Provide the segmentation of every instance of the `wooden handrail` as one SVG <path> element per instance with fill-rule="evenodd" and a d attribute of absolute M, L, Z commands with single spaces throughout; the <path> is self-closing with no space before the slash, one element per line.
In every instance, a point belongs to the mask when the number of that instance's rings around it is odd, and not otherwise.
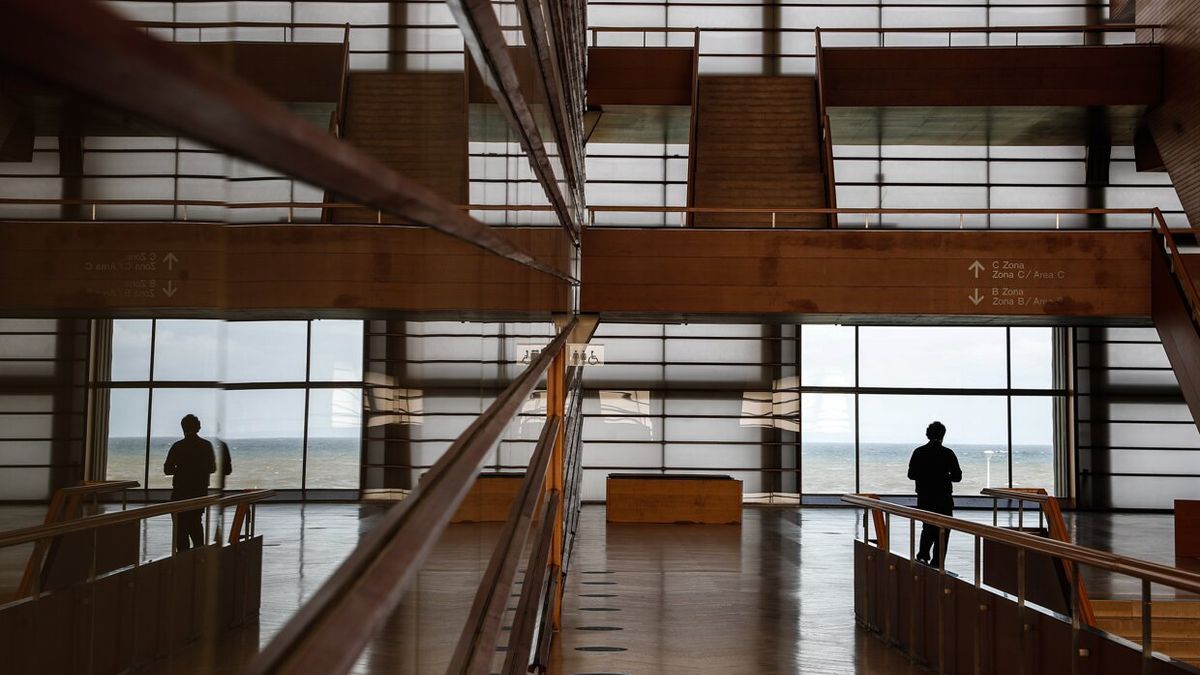
<path fill-rule="evenodd" d="M 986 488 L 980 491 L 982 495 L 1005 499 L 1033 502 L 1043 504 L 1050 500 L 1052 497 L 1044 492 L 1034 492 L 1035 488 L 1024 489 L 1012 488 L 1014 489 L 1002 488 Z"/>
<path fill-rule="evenodd" d="M 852 494 L 841 496 L 841 502 L 867 509 L 875 509 L 894 515 L 931 524 L 938 527 L 961 532 L 1021 549 L 1064 559 L 1193 593 L 1200 594 L 1200 574 L 1191 573 L 1167 566 L 1105 552 L 1071 543 L 1063 542 L 1035 535 L 946 516 L 925 510 Z"/>
<path fill-rule="evenodd" d="M 1200 232 L 1200 228 L 1179 228 L 1173 229 L 1168 227 L 1161 210 L 1156 208 L 1153 212 L 1162 235 L 1167 245 L 1171 261 L 1170 270 L 1178 279 L 1189 305 L 1191 317 L 1195 326 L 1200 330 L 1200 297 L 1190 271 L 1183 261 L 1183 255 L 1179 252 L 1174 236 L 1177 231 Z"/>
<path fill-rule="evenodd" d="M 1053 214 L 1076 215 L 1097 214 L 1162 216 L 1160 209 L 1147 207 L 1137 208 L 938 208 L 810 207 L 706 207 L 633 205 L 625 206 L 587 206 L 588 211 L 599 213 L 616 212 L 674 213 L 683 212 L 712 213 L 773 213 L 901 215 L 905 214 L 958 215 L 1014 215 Z M 149 199 L 70 199 L 48 198 L 0 198 L 0 204 L 29 205 L 207 206 L 237 209 L 291 208 L 298 209 L 354 209 L 373 208 L 362 204 L 345 202 L 290 202 L 282 201 L 233 203 L 209 200 Z M 546 205 L 490 205 L 469 204 L 456 206 L 461 211 L 552 211 L 553 207 Z M 1180 227 L 1168 228 L 1164 221 L 1162 227 L 1176 233 L 1185 232 L 1200 232 L 1200 227 Z"/>
<path fill-rule="evenodd" d="M 141 484 L 137 481 L 129 480 L 120 480 L 118 481 L 104 481 L 88 482 L 80 485 L 61 488 L 58 490 L 65 496 L 72 496 L 79 497 L 106 494 L 119 491 L 138 488 Z"/>
<path fill-rule="evenodd" d="M 328 579 L 246 668 L 245 674 L 303 674 L 326 675 L 349 672 L 369 640 L 387 622 L 478 475 L 478 469 L 560 351 L 564 349 L 578 319 L 572 319 L 529 366 L 524 370 L 452 444 L 411 494 L 388 511 Z"/>
<path fill-rule="evenodd" d="M 34 542 L 45 539 L 104 527 L 142 520 L 147 518 L 216 506 L 224 506 L 261 501 L 275 495 L 274 490 L 255 490 L 249 492 L 226 496 L 212 495 L 182 500 L 171 501 L 153 505 L 101 514 L 47 525 L 41 525 L 0 532 L 0 548 Z"/>
<path fill-rule="evenodd" d="M 456 673 L 467 675 L 490 672 L 490 666 L 495 654 L 496 641 L 517 568 L 518 557 L 523 553 L 537 503 L 541 497 L 562 418 L 556 415 L 547 419 L 521 484 L 517 491 L 489 562 L 481 580 L 458 642 L 446 671 L 448 675 Z"/>

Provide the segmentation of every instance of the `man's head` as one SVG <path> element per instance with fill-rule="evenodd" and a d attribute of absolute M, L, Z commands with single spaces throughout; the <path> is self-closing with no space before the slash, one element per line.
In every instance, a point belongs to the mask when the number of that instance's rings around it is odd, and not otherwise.
<path fill-rule="evenodd" d="M 940 442 L 944 439 L 946 432 L 946 427 L 940 421 L 934 421 L 927 426 L 926 435 L 929 440 Z"/>
<path fill-rule="evenodd" d="M 181 420 L 181 427 L 185 434 L 197 434 L 201 428 L 200 420 L 194 414 L 186 414 Z"/>

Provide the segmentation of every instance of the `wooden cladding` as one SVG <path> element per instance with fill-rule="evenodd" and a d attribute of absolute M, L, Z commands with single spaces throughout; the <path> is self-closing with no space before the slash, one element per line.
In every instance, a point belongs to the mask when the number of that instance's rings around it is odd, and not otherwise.
<path fill-rule="evenodd" d="M 1150 314 L 1150 232 L 1040 231 L 793 231 L 672 229 L 638 230 L 593 228 L 585 232 L 581 311 L 634 315 L 817 316 L 859 315 L 893 319 L 906 316 L 1123 318 L 1146 322 Z"/>
<path fill-rule="evenodd" d="M 1153 38 L 1162 42 L 1165 52 L 1162 74 L 1163 100 L 1161 105 L 1147 112 L 1146 119 L 1154 141 L 1190 222 L 1194 226 L 1200 224 L 1200 85 L 1200 14 L 1193 3 L 1170 0 L 1138 0 L 1136 17 L 1139 24 L 1157 24 L 1165 27 L 1138 30 L 1139 42 Z"/>
<path fill-rule="evenodd" d="M 258 42 L 171 42 L 171 48 L 205 59 L 258 88 L 275 100 L 292 103 L 337 102 L 342 88 L 344 47 L 342 43 Z"/>
<path fill-rule="evenodd" d="M 588 51 L 587 94 L 589 106 L 624 105 L 666 105 L 691 106 L 695 56 L 694 48 L 660 47 L 590 47 Z"/>
<path fill-rule="evenodd" d="M 8 315 L 77 312 L 106 317 L 148 311 L 219 316 L 242 310 L 319 315 L 323 313 L 358 314 L 387 311 L 509 312 L 518 315 L 562 311 L 568 307 L 569 288 L 565 282 L 426 228 L 331 226 L 226 227 L 219 224 L 179 223 L 39 223 L 0 223 L 0 311 Z M 553 265 L 566 268 L 568 251 L 565 235 L 557 229 L 504 230 L 505 237 Z"/>
<path fill-rule="evenodd" d="M 1026 47 L 956 47 L 836 48 L 821 50 L 823 90 L 826 106 L 1042 106 L 1153 105 L 1161 101 L 1162 50 L 1159 45 L 1139 44 L 1131 45 Z"/>

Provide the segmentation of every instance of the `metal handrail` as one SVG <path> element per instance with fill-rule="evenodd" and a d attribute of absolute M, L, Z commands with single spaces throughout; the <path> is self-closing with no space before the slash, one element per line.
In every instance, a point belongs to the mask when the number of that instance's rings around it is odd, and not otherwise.
<path fill-rule="evenodd" d="M 41 525 L 0 532 L 0 548 L 34 542 L 54 537 L 137 521 L 153 517 L 216 506 L 221 507 L 262 501 L 276 494 L 273 490 L 254 490 L 226 496 L 212 495 L 168 502 L 81 518 L 47 525 Z"/>
<path fill-rule="evenodd" d="M 701 207 L 632 205 L 626 206 L 605 205 L 586 207 L 590 213 L 749 213 L 896 215 L 908 214 L 955 215 L 1006 215 L 1041 214 L 1045 215 L 1128 214 L 1161 215 L 1160 209 L 1152 207 L 1112 208 L 886 208 L 864 207 Z M 5 198 L 0 198 L 0 204 L 27 205 L 163 206 L 208 206 L 235 209 L 291 208 L 296 209 L 373 209 L 362 204 L 346 202 L 297 202 L 281 201 L 259 202 L 228 202 L 209 200 L 165 199 L 70 199 L 48 198 Z M 497 205 L 468 204 L 456 206 L 461 211 L 552 211 L 553 207 L 546 205 Z M 1200 231 L 1200 228 L 1178 227 L 1169 229 L 1174 232 Z"/>
<path fill-rule="evenodd" d="M 700 213 L 773 213 L 838 214 L 865 214 L 878 215 L 901 214 L 991 215 L 1012 214 L 1133 214 L 1151 215 L 1159 209 L 1153 208 L 950 208 L 922 208 L 824 207 L 698 207 L 676 206 L 588 206 L 590 212 L 636 212 L 659 213 L 689 212 Z"/>
<path fill-rule="evenodd" d="M 1176 568 L 1114 554 L 1071 543 L 1063 542 L 1022 532 L 974 522 L 858 495 L 846 494 L 841 497 L 842 502 L 867 509 L 872 509 L 926 523 L 937 527 L 961 532 L 1023 550 L 1060 558 L 1121 574 L 1135 577 L 1145 582 L 1161 584 L 1200 595 L 1200 574 L 1181 571 Z"/>
<path fill-rule="evenodd" d="M 488 407 L 449 448 L 408 497 L 389 510 L 312 597 L 273 638 L 243 672 L 250 674 L 309 673 L 324 675 L 348 672 L 369 640 L 391 616 L 478 475 L 479 467 L 556 357 L 564 348 L 578 320 L 574 317 L 536 358 Z"/>
<path fill-rule="evenodd" d="M 1184 226 L 1169 228 L 1159 208 L 904 208 L 844 207 L 716 207 L 631 205 L 627 206 L 587 206 L 589 225 L 595 225 L 599 213 L 645 213 L 649 214 L 678 213 L 682 215 L 701 213 L 734 214 L 790 214 L 879 216 L 894 215 L 923 215 L 960 216 L 960 229 L 966 227 L 964 217 L 980 215 L 1147 215 L 1151 220 L 1147 226 L 1154 228 L 1156 218 L 1163 232 L 1180 233 L 1200 233 L 1200 228 Z M 0 205 L 83 205 L 92 207 L 92 221 L 103 222 L 97 219 L 97 206 L 164 206 L 183 207 L 183 222 L 188 220 L 187 207 L 217 207 L 233 210 L 286 209 L 288 214 L 287 224 L 293 224 L 295 210 L 330 211 L 368 209 L 380 214 L 375 223 L 320 223 L 316 221 L 302 221 L 298 224 L 413 227 L 407 224 L 382 222 L 382 211 L 369 206 L 347 202 L 305 202 L 283 201 L 231 203 L 209 200 L 165 199 L 92 199 L 14 198 L 0 198 Z M 454 206 L 461 211 L 530 212 L 552 212 L 554 207 L 542 204 L 520 205 L 496 205 L 467 204 Z M 220 222 L 233 227 L 283 224 L 276 221 L 257 223 L 248 222 L 196 221 L 201 222 Z M 1059 229 L 1058 217 L 1054 228 Z"/>
<path fill-rule="evenodd" d="M 944 33 L 948 32 L 961 33 L 1010 33 L 1027 32 L 1031 33 L 1096 32 L 1130 32 L 1140 29 L 1155 29 L 1164 28 L 1165 24 L 1146 24 L 1113 23 L 1109 24 L 1056 25 L 1006 26 L 894 27 L 850 27 L 818 28 L 822 33 Z"/>

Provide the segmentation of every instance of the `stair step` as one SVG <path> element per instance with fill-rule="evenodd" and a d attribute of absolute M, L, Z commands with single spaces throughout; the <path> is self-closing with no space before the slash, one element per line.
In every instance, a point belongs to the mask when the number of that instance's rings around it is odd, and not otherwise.
<path fill-rule="evenodd" d="M 1161 600 L 1152 603 L 1151 615 L 1156 618 L 1163 617 L 1200 619 L 1200 601 L 1184 600 Z M 1113 618 L 1136 617 L 1141 618 L 1141 602 L 1136 600 L 1099 600 L 1093 599 L 1092 604 L 1093 610 L 1097 618 Z"/>
<path fill-rule="evenodd" d="M 1200 623 L 1190 618 L 1176 617 L 1160 618 L 1156 617 L 1152 621 L 1152 636 L 1166 638 L 1191 638 L 1200 640 Z M 1108 632 L 1127 637 L 1133 637 L 1140 639 L 1142 627 L 1140 618 L 1101 618 L 1097 617 L 1097 627 Z"/>

